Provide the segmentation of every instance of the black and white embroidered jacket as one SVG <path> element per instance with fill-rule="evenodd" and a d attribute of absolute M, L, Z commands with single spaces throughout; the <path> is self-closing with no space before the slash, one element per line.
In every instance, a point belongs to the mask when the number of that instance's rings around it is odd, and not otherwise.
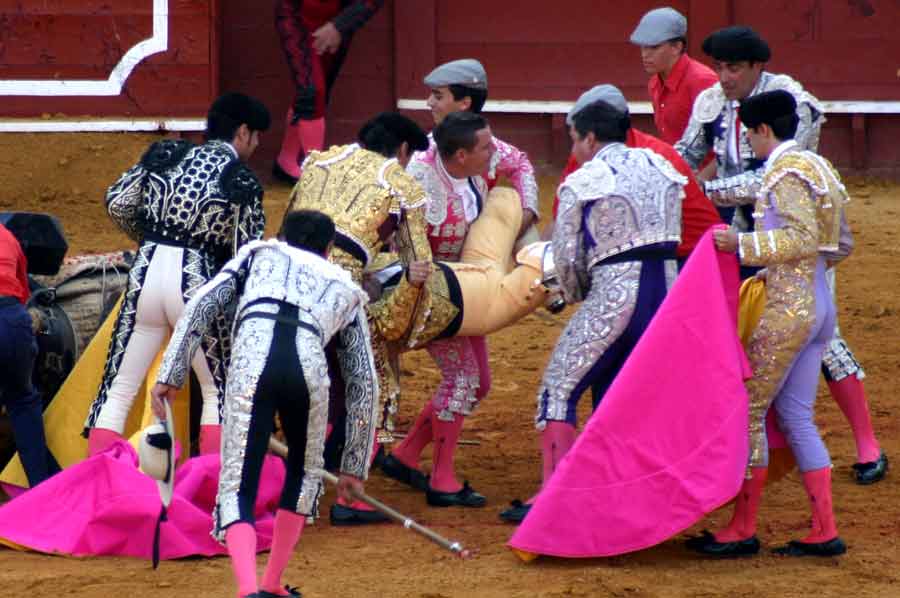
<path fill-rule="evenodd" d="M 138 242 L 150 241 L 191 248 L 214 255 L 219 265 L 235 254 L 238 247 L 249 241 L 261 238 L 264 232 L 265 218 L 262 205 L 263 189 L 255 175 L 237 156 L 234 150 L 224 141 L 214 140 L 198 146 L 182 140 L 163 140 L 153 144 L 138 163 L 119 178 L 107 191 L 106 202 L 109 215 L 123 231 Z"/>

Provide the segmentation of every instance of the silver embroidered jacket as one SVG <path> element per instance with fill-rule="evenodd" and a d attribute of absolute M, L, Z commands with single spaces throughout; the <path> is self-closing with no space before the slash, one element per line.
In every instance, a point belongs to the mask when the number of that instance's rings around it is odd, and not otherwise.
<path fill-rule="evenodd" d="M 566 301 L 572 303 L 583 300 L 590 287 L 590 271 L 593 266 L 606 259 L 639 247 L 666 242 L 680 243 L 681 227 L 681 203 L 684 196 L 683 186 L 688 182 L 665 158 L 646 148 L 629 148 L 620 142 L 604 146 L 592 159 L 566 178 L 558 192 L 560 203 L 553 235 L 553 251 L 554 263 Z"/>
<path fill-rule="evenodd" d="M 339 340 L 338 356 L 346 384 L 347 430 L 342 469 L 346 473 L 362 478 L 367 475 L 376 424 L 378 386 L 365 309 L 368 297 L 343 269 L 309 252 L 303 251 L 276 240 L 252 242 L 242 247 L 237 255 L 187 303 L 167 348 L 157 381 L 176 387 L 182 386 L 189 371 L 191 357 L 210 322 L 222 312 L 231 314 L 232 326 L 239 326 L 245 307 L 253 303 L 252 311 L 279 310 L 274 300 L 298 306 L 299 320 L 316 331 L 319 340 L 297 348 L 315 353 L 324 365 L 324 347 L 336 334 Z M 241 388 L 248 385 L 234 371 L 240 356 L 234 355 L 228 377 L 226 399 L 238 392 L 252 394 L 255 389 Z M 310 386 L 329 383 L 327 369 L 304 373 Z"/>
<path fill-rule="evenodd" d="M 688 125 L 682 137 L 674 147 L 696 171 L 710 150 L 714 151 L 717 165 L 717 178 L 706 183 L 704 189 L 708 197 L 718 205 L 727 207 L 753 203 L 762 183 L 764 160 L 755 156 L 749 142 L 746 127 L 741 124 L 739 133 L 735 130 L 738 102 L 727 100 L 720 83 L 717 83 L 697 96 Z M 786 75 L 763 72 L 750 96 L 773 90 L 785 90 L 792 94 L 796 100 L 799 123 L 795 138 L 801 148 L 813 151 L 817 150 L 822 125 L 825 121 L 824 108 L 818 100 L 793 79 Z M 728 145 L 739 136 L 737 162 Z"/>
<path fill-rule="evenodd" d="M 238 157 L 232 148 L 224 141 L 214 140 L 198 146 L 182 140 L 163 140 L 153 144 L 138 163 L 121 176 L 108 190 L 106 198 L 107 209 L 114 222 L 135 241 L 168 241 L 177 245 L 209 252 L 216 256 L 220 264 L 235 254 L 238 247 L 249 241 L 261 238 L 264 232 L 265 218 L 262 205 L 263 189 L 255 175 Z"/>

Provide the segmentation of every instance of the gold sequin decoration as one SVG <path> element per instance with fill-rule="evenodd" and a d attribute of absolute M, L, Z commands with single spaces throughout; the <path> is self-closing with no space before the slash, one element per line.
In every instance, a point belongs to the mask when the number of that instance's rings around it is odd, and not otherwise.
<path fill-rule="evenodd" d="M 816 199 L 807 183 L 797 176 L 790 174 L 781 178 L 768 193 L 767 210 L 776 210 L 781 223 L 780 227 L 741 235 L 742 263 L 767 267 L 766 304 L 759 322 L 750 339 L 748 353 L 754 375 L 747 383 L 749 401 L 750 467 L 762 466 L 768 450 L 765 432 L 765 415 L 783 384 L 789 367 L 808 340 L 815 318 L 815 274 L 818 255 L 818 232 Z"/>

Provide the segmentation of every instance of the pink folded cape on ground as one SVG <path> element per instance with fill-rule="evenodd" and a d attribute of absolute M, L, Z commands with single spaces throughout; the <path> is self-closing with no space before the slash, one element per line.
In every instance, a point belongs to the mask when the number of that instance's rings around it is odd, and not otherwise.
<path fill-rule="evenodd" d="M 737 298 L 739 285 L 736 257 L 717 252 L 708 231 L 601 403 L 509 542 L 510 547 L 528 553 L 568 557 L 593 557 L 614 555 L 643 549 L 665 541 L 735 497 L 741 485 L 748 458 L 748 402 L 744 382 L 750 371 L 736 331 Z"/>
<path fill-rule="evenodd" d="M 72 466 L 0 507 L 0 543 L 41 552 L 77 556 L 100 555 L 127 556 L 150 559 L 156 522 L 162 506 L 156 482 L 137 469 L 138 457 L 131 445 L 123 441 L 116 443 L 104 452 Z M 162 523 L 160 539 L 160 559 L 172 559 L 195 555 L 210 556 L 227 553 L 211 536 L 213 523 L 211 514 L 215 503 L 220 463 L 218 454 L 192 458 L 177 469 L 173 499 L 168 510 L 168 521 Z M 283 460 L 269 455 L 264 465 L 256 508 L 259 551 L 270 548 L 274 518 L 285 474 Z"/>

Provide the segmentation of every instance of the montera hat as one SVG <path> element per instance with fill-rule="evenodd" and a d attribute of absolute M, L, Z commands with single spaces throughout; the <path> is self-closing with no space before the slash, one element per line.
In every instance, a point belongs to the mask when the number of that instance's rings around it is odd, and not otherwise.
<path fill-rule="evenodd" d="M 703 52 L 717 61 L 726 62 L 739 62 L 744 61 L 765 63 L 771 59 L 771 51 L 769 46 L 753 29 L 743 26 L 733 26 L 717 30 L 708 36 L 704 41 L 702 45 Z"/>
<path fill-rule="evenodd" d="M 146 427 L 141 436 L 139 447 L 139 460 L 140 468 L 143 473 L 156 480 L 161 500 L 165 508 L 170 505 L 174 490 L 175 449 L 173 416 L 168 401 L 165 401 L 166 419 Z"/>

